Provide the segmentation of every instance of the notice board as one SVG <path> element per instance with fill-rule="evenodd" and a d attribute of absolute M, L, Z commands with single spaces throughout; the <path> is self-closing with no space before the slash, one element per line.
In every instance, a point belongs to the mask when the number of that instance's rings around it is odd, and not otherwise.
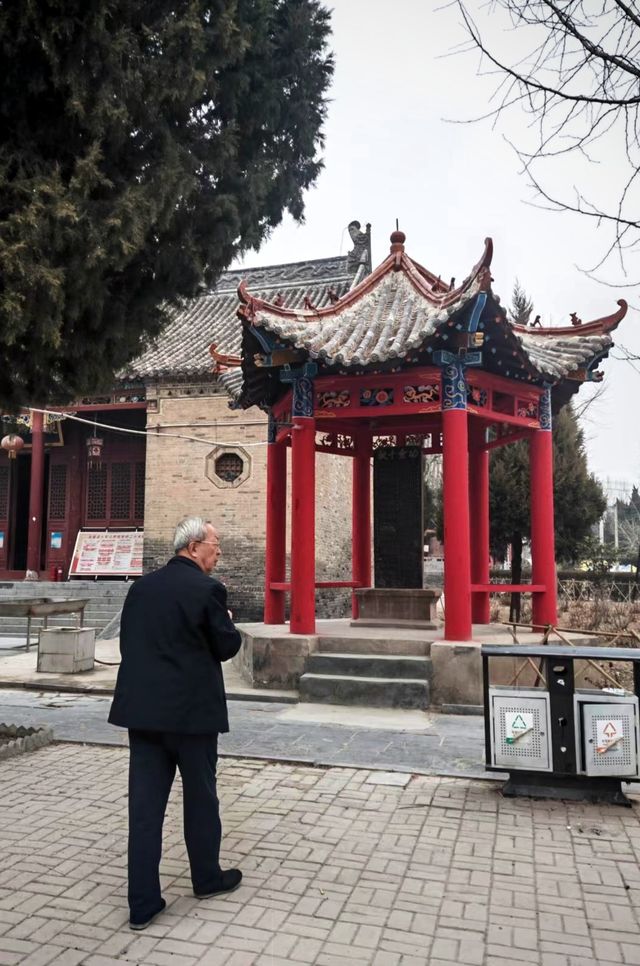
<path fill-rule="evenodd" d="M 69 577 L 118 576 L 138 576 L 142 575 L 143 531 L 99 531 L 83 530 L 78 533 L 74 550 Z"/>

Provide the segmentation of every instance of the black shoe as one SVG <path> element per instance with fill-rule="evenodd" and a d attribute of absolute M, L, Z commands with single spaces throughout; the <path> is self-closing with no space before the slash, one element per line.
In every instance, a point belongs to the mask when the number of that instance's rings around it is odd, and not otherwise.
<path fill-rule="evenodd" d="M 149 917 L 142 921 L 136 921 L 132 919 L 129 920 L 129 929 L 136 931 L 140 931 L 146 929 L 166 907 L 166 903 L 164 899 L 161 902 L 161 906 Z"/>
<path fill-rule="evenodd" d="M 214 886 L 212 890 L 205 893 L 194 892 L 195 897 L 199 899 L 205 899 L 234 891 L 240 886 L 242 879 L 242 872 L 238 869 L 230 869 L 221 872 L 221 876 L 219 885 Z"/>

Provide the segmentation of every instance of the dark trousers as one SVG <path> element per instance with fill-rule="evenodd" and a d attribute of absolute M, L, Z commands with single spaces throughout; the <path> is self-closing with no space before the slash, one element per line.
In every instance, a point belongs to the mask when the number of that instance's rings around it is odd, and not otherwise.
<path fill-rule="evenodd" d="M 193 888 L 196 893 L 206 893 L 213 890 L 220 881 L 219 857 L 221 838 L 221 827 L 216 787 L 217 735 L 189 735 L 133 730 L 129 730 L 130 759 L 129 776 L 129 794 L 128 895 L 131 918 L 140 921 L 155 913 L 161 904 L 159 869 L 162 847 L 162 828 L 167 803 L 177 766 L 182 776 L 184 833 L 190 864 Z"/>

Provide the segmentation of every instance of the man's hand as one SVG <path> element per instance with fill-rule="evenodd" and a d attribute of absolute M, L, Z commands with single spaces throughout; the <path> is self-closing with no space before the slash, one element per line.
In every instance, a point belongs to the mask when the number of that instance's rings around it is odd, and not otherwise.
<path fill-rule="evenodd" d="M 232 611 L 228 609 L 228 614 L 230 619 L 233 620 L 233 613 Z"/>

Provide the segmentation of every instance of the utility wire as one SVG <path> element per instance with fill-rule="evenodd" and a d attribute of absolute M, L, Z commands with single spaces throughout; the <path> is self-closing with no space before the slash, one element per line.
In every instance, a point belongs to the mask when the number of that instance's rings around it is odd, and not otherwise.
<path fill-rule="evenodd" d="M 215 441 L 199 437 L 190 436 L 183 434 L 159 432 L 160 426 L 155 432 L 151 430 L 138 430 L 130 428 L 114 426 L 98 422 L 92 419 L 86 419 L 71 413 L 28 407 L 31 411 L 71 420 L 94 427 L 110 431 L 155 438 L 175 438 L 211 446 L 229 447 L 236 446 L 244 448 L 266 446 L 268 441 L 257 441 L 253 442 L 241 441 Z"/>

